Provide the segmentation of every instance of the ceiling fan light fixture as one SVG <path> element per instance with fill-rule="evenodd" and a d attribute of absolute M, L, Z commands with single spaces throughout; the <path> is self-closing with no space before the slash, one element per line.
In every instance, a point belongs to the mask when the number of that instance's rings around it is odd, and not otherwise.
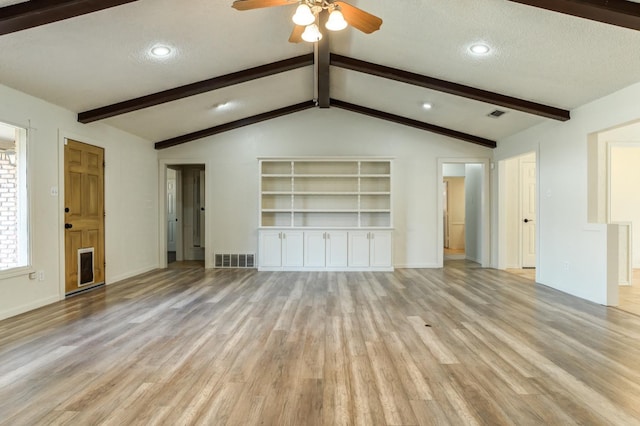
<path fill-rule="evenodd" d="M 297 8 L 295 13 L 292 18 L 293 21 L 296 25 L 305 26 L 312 24 L 315 20 L 315 17 L 312 12 L 308 5 L 301 3 Z"/>
<path fill-rule="evenodd" d="M 318 26 L 316 24 L 312 24 L 307 26 L 301 36 L 301 37 L 304 41 L 311 42 L 311 43 L 320 41 L 322 39 L 322 35 L 319 30 Z"/>
<path fill-rule="evenodd" d="M 334 9 L 330 14 L 325 26 L 328 30 L 335 31 L 339 31 L 346 28 L 348 24 L 344 18 L 343 14 L 338 10 Z"/>

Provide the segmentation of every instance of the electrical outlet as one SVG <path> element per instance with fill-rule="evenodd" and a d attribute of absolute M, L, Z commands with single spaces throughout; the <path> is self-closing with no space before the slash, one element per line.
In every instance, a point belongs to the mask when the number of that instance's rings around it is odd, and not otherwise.
<path fill-rule="evenodd" d="M 44 271 L 38 271 L 37 275 L 38 277 L 38 281 L 44 281 L 45 278 Z"/>
<path fill-rule="evenodd" d="M 569 269 L 569 263 L 568 261 L 564 261 L 562 265 L 562 267 L 564 271 L 568 271 Z"/>

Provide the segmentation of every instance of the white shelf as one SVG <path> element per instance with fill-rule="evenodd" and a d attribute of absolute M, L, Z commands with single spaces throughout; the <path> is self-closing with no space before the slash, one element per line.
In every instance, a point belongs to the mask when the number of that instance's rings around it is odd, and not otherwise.
<path fill-rule="evenodd" d="M 264 229 L 284 228 L 293 229 L 323 229 L 327 228 L 342 229 L 390 229 L 392 225 L 391 177 L 392 169 L 391 159 L 324 158 L 320 159 L 301 158 L 277 159 L 259 159 L 260 192 L 259 207 L 259 228 Z"/>

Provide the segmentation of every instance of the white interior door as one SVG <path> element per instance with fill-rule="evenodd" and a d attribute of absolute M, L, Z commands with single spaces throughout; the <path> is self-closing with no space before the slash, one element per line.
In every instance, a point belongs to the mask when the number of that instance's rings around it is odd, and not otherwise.
<path fill-rule="evenodd" d="M 167 169 L 167 251 L 174 252 L 176 251 L 176 230 L 177 226 L 176 201 L 176 171 L 172 169 Z"/>
<path fill-rule="evenodd" d="M 536 265 L 535 239 L 536 231 L 536 161 L 522 161 L 520 169 L 521 173 L 521 204 L 522 220 L 521 227 L 522 231 L 521 236 L 521 263 L 523 268 L 532 267 Z"/>

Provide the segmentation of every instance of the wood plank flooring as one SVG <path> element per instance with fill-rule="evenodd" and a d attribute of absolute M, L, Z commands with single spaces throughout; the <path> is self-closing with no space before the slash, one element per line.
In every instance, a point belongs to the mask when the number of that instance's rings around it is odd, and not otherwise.
<path fill-rule="evenodd" d="M 257 272 L 253 270 L 210 270 L 186 268 L 159 270 L 0 322 L 0 425 L 11 425 L 385 425 L 640 425 L 640 317 L 573 298 L 503 271 L 477 268 L 473 263 L 455 260 L 442 269 L 402 269 L 392 273 L 328 272 Z"/>

